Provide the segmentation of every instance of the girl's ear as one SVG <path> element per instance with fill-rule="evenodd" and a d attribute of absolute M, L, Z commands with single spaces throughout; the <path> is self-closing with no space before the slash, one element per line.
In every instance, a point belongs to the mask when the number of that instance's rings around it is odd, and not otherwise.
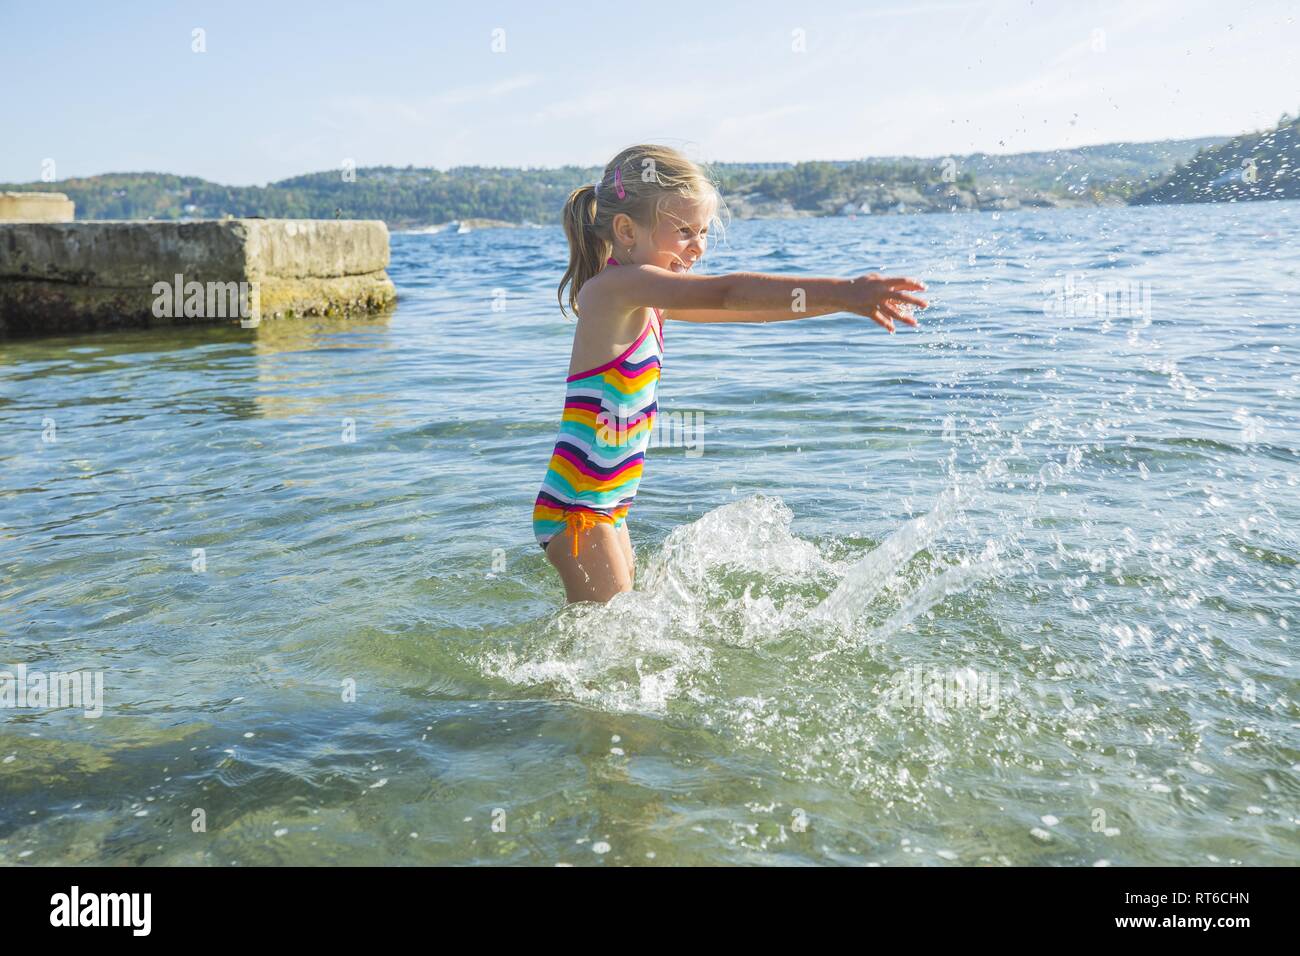
<path fill-rule="evenodd" d="M 617 213 L 611 221 L 611 230 L 617 246 L 631 246 L 635 244 L 635 225 L 631 217 L 624 213 Z"/>

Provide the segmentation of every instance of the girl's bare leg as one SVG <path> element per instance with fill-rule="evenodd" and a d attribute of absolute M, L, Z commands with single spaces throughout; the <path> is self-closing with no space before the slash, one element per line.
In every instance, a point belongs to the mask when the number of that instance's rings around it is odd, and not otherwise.
<path fill-rule="evenodd" d="M 619 537 L 623 548 L 629 570 L 629 576 L 634 586 L 635 582 L 635 555 L 631 543 L 627 524 L 625 520 L 618 530 Z"/>
<path fill-rule="evenodd" d="M 603 522 L 579 532 L 579 555 L 575 559 L 572 554 L 572 530 L 566 529 L 548 542 L 546 556 L 559 572 L 566 591 L 566 602 L 589 601 L 606 602 L 615 595 L 632 589 L 632 570 L 618 532 L 608 523 Z"/>

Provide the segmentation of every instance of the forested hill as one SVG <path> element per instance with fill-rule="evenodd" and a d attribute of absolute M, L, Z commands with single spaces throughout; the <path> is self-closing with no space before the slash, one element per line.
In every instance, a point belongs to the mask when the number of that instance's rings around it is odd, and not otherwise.
<path fill-rule="evenodd" d="M 479 218 L 521 223 L 558 223 L 563 202 L 573 188 L 595 181 L 599 169 L 572 167 L 546 169 L 463 167 L 450 169 L 374 167 L 307 174 L 260 187 L 229 187 L 194 178 L 150 173 L 110 174 L 78 179 L 0 187 L 4 189 L 40 189 L 66 193 L 76 204 L 78 219 L 143 219 L 220 218 L 227 215 L 299 218 L 378 218 L 398 227 Z M 711 168 L 725 197 L 756 193 L 798 209 L 820 211 L 819 202 L 848 193 L 864 183 L 931 185 L 942 183 L 943 170 L 906 163 L 809 163 L 769 165 L 716 164 Z M 960 176 L 958 181 L 969 186 L 970 176 Z"/>
<path fill-rule="evenodd" d="M 851 162 L 757 163 L 714 163 L 710 167 L 736 216 L 762 216 L 943 211 L 955 208 L 1008 208 L 1124 201 L 1138 186 L 1153 181 L 1206 145 L 1227 141 L 1223 138 L 1098 146 L 1038 153 L 920 158 L 895 157 Z M 407 166 L 342 169 L 299 176 L 262 187 L 229 187 L 197 178 L 155 173 L 109 174 L 51 182 L 0 185 L 0 190 L 62 191 L 75 201 L 77 219 L 204 219 L 233 217 L 381 219 L 396 228 L 470 219 L 543 224 L 556 224 L 564 199 L 574 187 L 594 181 L 599 170 L 574 166 L 554 168 L 461 167 L 445 170 Z"/>
<path fill-rule="evenodd" d="M 1163 177 L 1177 165 L 1188 160 L 1201 150 L 1226 143 L 1230 137 L 1219 136 L 1191 139 L 1136 143 L 1118 143 L 1013 154 L 976 153 L 956 158 L 957 168 L 967 170 L 980 182 L 1019 183 L 1027 187 L 1084 190 L 1090 185 L 1104 186 L 1112 190 L 1121 185 L 1138 186 Z M 919 163 L 936 161 L 904 157 L 882 157 L 883 161 Z"/>
<path fill-rule="evenodd" d="M 1187 162 L 1178 166 L 1159 183 L 1135 195 L 1131 201 L 1136 204 L 1177 203 L 1300 198 L 1300 119 L 1283 116 L 1274 128 L 1233 138 L 1224 144 L 1201 151 Z"/>

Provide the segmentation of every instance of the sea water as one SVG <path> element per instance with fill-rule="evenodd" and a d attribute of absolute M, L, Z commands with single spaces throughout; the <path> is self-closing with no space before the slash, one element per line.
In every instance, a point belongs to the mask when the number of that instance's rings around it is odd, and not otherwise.
<path fill-rule="evenodd" d="M 668 325 L 659 414 L 692 429 L 657 436 L 628 524 L 637 555 L 637 589 L 606 604 L 563 607 L 563 588 L 532 537 L 530 511 L 556 434 L 573 331 L 554 295 L 567 253 L 558 227 L 393 235 L 391 274 L 401 301 L 392 315 L 102 334 L 0 343 L 0 672 L 101 675 L 101 715 L 52 695 L 0 707 L 0 863 L 229 864 L 1296 864 L 1300 723 L 1295 642 L 1300 634 L 1300 203 L 1265 203 L 731 223 L 699 270 L 849 276 L 875 271 L 923 278 L 932 304 L 915 332 L 847 315 L 756 325 Z"/>

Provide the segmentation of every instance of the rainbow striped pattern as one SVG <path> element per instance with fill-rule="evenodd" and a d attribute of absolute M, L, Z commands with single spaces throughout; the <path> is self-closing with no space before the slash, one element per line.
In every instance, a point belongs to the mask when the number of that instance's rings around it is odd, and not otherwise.
<path fill-rule="evenodd" d="M 577 551 L 578 531 L 597 522 L 610 522 L 617 528 L 623 524 L 640 482 L 645 454 L 657 412 L 657 389 L 663 357 L 662 316 L 656 308 L 654 318 L 647 322 L 639 337 L 622 355 L 598 367 L 568 377 L 564 408 L 559 434 L 533 512 L 533 531 L 543 550 L 554 536 L 571 527 L 574 555 Z"/>

